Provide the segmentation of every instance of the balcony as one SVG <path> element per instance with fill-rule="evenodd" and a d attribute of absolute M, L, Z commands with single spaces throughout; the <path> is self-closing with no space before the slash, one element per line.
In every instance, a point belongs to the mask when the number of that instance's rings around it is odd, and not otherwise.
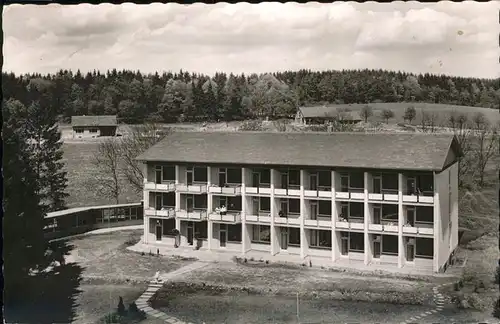
<path fill-rule="evenodd" d="M 145 211 L 145 216 L 148 216 L 162 218 L 166 219 L 173 218 L 177 215 L 174 208 L 163 208 L 159 210 L 152 208 L 146 208 Z"/>
<path fill-rule="evenodd" d="M 271 223 L 271 215 L 269 214 L 262 214 L 258 215 L 246 215 L 245 219 L 247 222 L 258 223 L 262 223 L 267 224 Z"/>
<path fill-rule="evenodd" d="M 364 191 L 364 189 L 347 189 L 349 190 L 345 191 L 336 192 L 336 196 L 335 194 L 336 199 L 356 200 L 363 201 L 365 196 Z"/>
<path fill-rule="evenodd" d="M 368 195 L 368 199 L 373 202 L 383 201 L 398 202 L 398 190 L 392 190 L 387 189 L 389 190 L 382 190 L 382 192 L 378 193 L 369 193 Z"/>
<path fill-rule="evenodd" d="M 228 186 L 220 187 L 216 185 L 212 185 L 207 189 L 209 189 L 209 193 L 216 194 L 231 196 L 236 196 L 241 195 L 241 186 Z"/>
<path fill-rule="evenodd" d="M 433 236 L 434 232 L 434 231 L 433 227 L 427 227 L 433 225 L 425 225 L 419 226 L 419 223 L 414 226 L 408 225 L 404 225 L 403 228 L 403 233 L 408 234 L 414 234 L 429 235 Z"/>
<path fill-rule="evenodd" d="M 275 188 L 274 191 L 275 196 L 291 196 L 300 197 L 300 189 L 298 188 L 290 188 L 286 189 L 282 188 Z"/>
<path fill-rule="evenodd" d="M 305 226 L 309 227 L 325 229 L 331 229 L 332 225 L 331 218 L 323 217 L 325 218 L 311 219 L 307 219 L 304 221 L 305 225 Z"/>
<path fill-rule="evenodd" d="M 275 224 L 284 225 L 300 225 L 300 220 L 299 215 L 291 215 L 287 217 L 275 217 L 274 220 Z"/>
<path fill-rule="evenodd" d="M 225 214 L 221 214 L 220 212 L 214 211 L 216 212 L 211 212 L 209 215 L 209 220 L 211 221 L 229 223 L 238 224 L 236 223 L 241 223 L 241 213 L 239 212 L 232 212 L 230 211 Z"/>
<path fill-rule="evenodd" d="M 324 198 L 331 199 L 332 197 L 332 195 L 331 188 L 327 187 L 319 187 L 318 185 L 318 190 L 304 190 L 304 197 L 307 198 Z"/>
<path fill-rule="evenodd" d="M 364 228 L 364 221 L 365 220 L 357 218 L 353 219 L 352 218 L 348 220 L 344 219 L 338 220 L 336 223 L 336 228 L 343 229 L 348 229 L 363 230 Z"/>
<path fill-rule="evenodd" d="M 245 193 L 248 194 L 259 195 L 263 195 L 267 196 L 271 194 L 271 188 L 269 187 L 264 187 L 261 186 L 257 187 L 246 187 L 245 189 Z"/>
<path fill-rule="evenodd" d="M 207 193 L 207 184 L 189 184 L 191 185 L 183 184 L 177 184 L 176 187 L 176 191 L 185 194 L 202 194 Z"/>
<path fill-rule="evenodd" d="M 199 209 L 195 210 L 188 210 L 190 211 L 184 210 L 177 210 L 176 213 L 176 218 L 184 220 L 195 221 L 199 221 L 206 220 L 207 218 L 207 211 L 204 209 Z"/>
<path fill-rule="evenodd" d="M 171 182 L 167 183 L 161 183 L 147 182 L 145 185 L 145 190 L 156 191 L 166 192 L 170 192 L 175 191 L 176 187 L 175 183 Z"/>

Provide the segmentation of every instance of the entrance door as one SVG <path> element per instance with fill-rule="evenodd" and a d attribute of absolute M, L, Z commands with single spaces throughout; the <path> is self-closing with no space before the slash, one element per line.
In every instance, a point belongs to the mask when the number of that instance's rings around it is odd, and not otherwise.
<path fill-rule="evenodd" d="M 194 229 L 193 222 L 188 222 L 187 231 L 187 240 L 189 245 L 193 245 L 194 239 Z"/>
<path fill-rule="evenodd" d="M 378 236 L 374 236 L 373 247 L 373 257 L 376 258 L 380 258 L 381 252 L 381 247 L 380 236 L 376 235 Z"/>
<path fill-rule="evenodd" d="M 162 206 L 162 195 L 159 193 L 155 193 L 155 209 L 157 210 L 161 210 Z"/>
<path fill-rule="evenodd" d="M 414 260 L 415 249 L 414 244 L 415 244 L 415 240 L 411 238 L 407 238 L 406 255 L 406 260 L 409 262 L 413 262 Z"/>
<path fill-rule="evenodd" d="M 316 202 L 311 202 L 310 205 L 310 210 L 311 214 L 310 217 L 312 220 L 316 220 L 318 215 L 318 206 Z"/>
<path fill-rule="evenodd" d="M 288 207 L 288 201 L 286 200 L 282 200 L 280 205 L 281 207 L 281 212 L 283 213 L 283 217 L 287 217 Z"/>
<path fill-rule="evenodd" d="M 288 173 L 281 173 L 281 188 L 284 189 L 288 189 Z"/>
<path fill-rule="evenodd" d="M 220 224 L 219 227 L 219 235 L 220 247 L 226 247 L 227 237 L 227 231 L 226 224 Z"/>
<path fill-rule="evenodd" d="M 156 228 L 156 239 L 157 241 L 161 241 L 162 239 L 162 227 L 161 225 L 157 225 Z"/>
<path fill-rule="evenodd" d="M 155 183 L 157 184 L 161 184 L 162 180 L 162 175 L 161 168 L 156 168 L 155 171 Z"/>
<path fill-rule="evenodd" d="M 417 193 L 416 186 L 416 179 L 413 177 L 409 177 L 411 178 L 407 178 L 407 186 L 406 191 L 407 189 L 407 194 L 413 194 L 413 195 Z"/>
<path fill-rule="evenodd" d="M 286 228 L 281 228 L 281 249 L 283 250 L 287 250 L 288 246 L 288 229 Z"/>
<path fill-rule="evenodd" d="M 317 187 L 317 174 L 311 174 L 310 177 L 310 190 L 315 190 L 319 189 Z"/>
<path fill-rule="evenodd" d="M 253 187 L 257 187 L 258 188 L 260 184 L 260 174 L 256 172 L 254 174 L 253 172 L 252 181 Z"/>
<path fill-rule="evenodd" d="M 258 216 L 259 214 L 259 198 L 254 198 L 252 199 L 253 203 L 252 208 L 253 215 Z"/>
<path fill-rule="evenodd" d="M 194 206 L 194 197 L 192 196 L 187 196 L 186 201 L 186 208 L 187 212 L 193 212 Z"/>
<path fill-rule="evenodd" d="M 186 174 L 186 179 L 187 185 L 192 185 L 193 183 L 193 171 L 187 171 Z"/>
<path fill-rule="evenodd" d="M 224 187 L 226 184 L 226 174 L 225 169 L 221 168 L 219 170 L 219 185 L 220 187 Z"/>
<path fill-rule="evenodd" d="M 380 176 L 378 176 L 373 178 L 373 193 L 381 193 L 381 187 L 382 181 Z"/>
<path fill-rule="evenodd" d="M 408 207 L 407 210 L 407 223 L 411 225 L 412 226 L 414 226 L 415 218 L 415 210 L 414 208 Z"/>
<path fill-rule="evenodd" d="M 341 232 L 341 254 L 344 255 L 348 255 L 349 245 L 349 234 L 345 232 Z"/>

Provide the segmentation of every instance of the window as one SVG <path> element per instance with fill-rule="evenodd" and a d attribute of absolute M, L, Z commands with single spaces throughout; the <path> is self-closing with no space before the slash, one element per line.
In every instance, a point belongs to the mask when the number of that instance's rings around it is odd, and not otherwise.
<path fill-rule="evenodd" d="M 382 238 L 382 253 L 384 254 L 397 255 L 398 253 L 398 238 L 397 236 L 389 235 L 383 235 Z"/>
<path fill-rule="evenodd" d="M 85 131 L 84 130 L 79 128 L 75 128 L 74 130 L 77 134 L 81 134 Z"/>
<path fill-rule="evenodd" d="M 352 232 L 350 233 L 349 234 L 349 251 L 352 252 L 363 252 L 364 250 L 364 234 L 362 233 L 358 233 Z"/>
<path fill-rule="evenodd" d="M 296 245 L 300 246 L 300 229 L 298 228 L 288 228 L 288 244 L 291 245 Z"/>
<path fill-rule="evenodd" d="M 271 176 L 271 170 L 269 169 L 261 169 L 260 172 L 260 183 L 263 184 L 270 184 Z"/>
<path fill-rule="evenodd" d="M 331 216 L 332 206 L 332 202 L 330 201 L 319 200 L 318 203 L 318 205 L 319 215 L 326 216 Z"/>
<path fill-rule="evenodd" d="M 428 223 L 432 224 L 434 220 L 433 209 L 433 207 L 419 206 L 417 207 L 416 208 L 416 222 L 421 223 Z"/>
<path fill-rule="evenodd" d="M 242 197 L 227 197 L 227 205 L 228 210 L 235 211 L 241 211 L 242 209 Z"/>
<path fill-rule="evenodd" d="M 89 131 L 91 133 L 96 133 L 99 131 L 95 128 L 90 128 Z"/>
<path fill-rule="evenodd" d="M 175 228 L 175 219 L 173 218 L 169 219 L 163 219 L 162 222 L 162 229 L 163 235 L 167 236 L 171 236 L 172 234 L 172 232 Z"/>
<path fill-rule="evenodd" d="M 175 181 L 176 177 L 175 172 L 175 166 L 162 166 L 162 180 L 165 181 Z"/>
<path fill-rule="evenodd" d="M 349 177 L 349 188 L 359 189 L 363 189 L 364 187 L 364 172 L 350 172 Z"/>
<path fill-rule="evenodd" d="M 162 207 L 175 207 L 175 193 L 171 192 L 173 193 L 161 193 L 162 197 Z"/>
<path fill-rule="evenodd" d="M 349 203 L 349 218 L 363 218 L 364 212 L 364 204 L 362 203 Z"/>
<path fill-rule="evenodd" d="M 241 168 L 228 168 L 227 171 L 227 183 L 234 184 L 241 184 L 242 180 L 242 172 Z"/>
<path fill-rule="evenodd" d="M 342 255 L 346 255 L 348 254 L 349 246 L 349 233 L 347 232 L 341 232 L 341 253 Z"/>
<path fill-rule="evenodd" d="M 194 197 L 194 208 L 204 209 L 207 208 L 207 195 L 193 195 Z"/>
<path fill-rule="evenodd" d="M 194 181 L 197 182 L 206 183 L 208 180 L 207 168 L 205 167 L 194 167 Z"/>
<path fill-rule="evenodd" d="M 342 173 L 340 177 L 341 187 L 341 192 L 348 192 L 349 188 L 349 175 L 346 173 Z"/>
<path fill-rule="evenodd" d="M 229 224 L 228 227 L 228 241 L 231 242 L 241 242 L 242 238 L 242 225 L 240 224 L 237 225 L 233 224 Z"/>
<path fill-rule="evenodd" d="M 398 209 L 398 205 L 392 204 L 385 204 L 381 206 L 382 210 L 382 218 L 383 220 L 397 222 L 398 220 L 398 213 L 399 215 Z"/>
<path fill-rule="evenodd" d="M 331 248 L 332 244 L 331 237 L 332 239 L 331 232 L 332 231 L 324 230 L 310 230 L 310 241 L 309 243 L 310 247 L 319 248 Z"/>
<path fill-rule="evenodd" d="M 270 198 L 268 197 L 260 197 L 260 204 L 259 211 L 270 212 Z"/>
<path fill-rule="evenodd" d="M 331 188 L 331 172 L 329 171 L 319 171 L 318 174 L 318 185 L 323 188 Z"/>
<path fill-rule="evenodd" d="M 252 242 L 259 243 L 270 243 L 270 226 L 262 225 L 253 225 L 252 240 Z"/>
<path fill-rule="evenodd" d="M 296 186 L 300 186 L 300 171 L 298 170 L 289 170 L 288 173 L 288 179 L 289 185 Z"/>
<path fill-rule="evenodd" d="M 291 213 L 300 213 L 300 200 L 298 199 L 289 199 L 288 202 L 288 212 Z"/>
<path fill-rule="evenodd" d="M 418 257 L 429 258 L 433 258 L 434 247 L 434 243 L 432 238 L 416 238 L 416 250 L 415 255 Z"/>
<path fill-rule="evenodd" d="M 396 173 L 386 173 L 382 174 L 382 184 L 383 188 L 381 189 L 387 189 L 391 191 L 395 191 L 397 192 L 399 185 L 399 175 Z"/>
<path fill-rule="evenodd" d="M 195 222 L 194 224 L 195 236 L 199 238 L 200 239 L 207 239 L 208 237 L 208 235 L 207 222 L 205 221 L 201 222 Z"/>

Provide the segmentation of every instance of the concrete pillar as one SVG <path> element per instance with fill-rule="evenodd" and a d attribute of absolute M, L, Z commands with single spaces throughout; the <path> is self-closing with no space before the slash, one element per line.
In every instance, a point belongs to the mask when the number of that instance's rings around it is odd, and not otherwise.
<path fill-rule="evenodd" d="M 246 186 L 248 180 L 247 177 L 247 168 L 242 168 L 242 174 L 241 195 L 242 203 L 241 220 L 242 242 L 241 247 L 242 245 L 242 255 L 244 256 L 249 249 L 249 246 L 250 242 L 247 238 L 248 234 L 246 233 L 248 232 L 246 224 L 247 205 Z"/>
<path fill-rule="evenodd" d="M 208 234 L 207 236 L 208 250 L 210 250 L 212 249 L 213 233 L 213 222 L 209 220 L 207 223 L 207 230 Z"/>
<path fill-rule="evenodd" d="M 306 173 L 302 168 L 300 171 L 300 219 L 299 217 L 300 223 L 300 256 L 303 260 L 308 254 L 309 245 L 308 242 L 305 228 L 306 208 L 307 208 L 304 195 L 304 186 L 306 182 Z"/>
<path fill-rule="evenodd" d="M 364 264 L 367 265 L 371 262 L 373 255 L 371 247 L 371 242 L 369 232 L 370 215 L 368 199 L 369 186 L 369 182 L 370 176 L 368 172 L 364 172 Z"/>
<path fill-rule="evenodd" d="M 276 232 L 274 218 L 278 211 L 274 194 L 274 190 L 276 181 L 277 173 L 278 171 L 274 169 L 271 169 L 271 183 L 270 185 L 271 193 L 270 197 L 271 209 L 270 235 L 271 255 L 275 255 L 279 252 L 279 247 L 278 236 Z"/>
<path fill-rule="evenodd" d="M 433 243 L 434 250 L 433 261 L 433 268 L 434 272 L 439 272 L 440 266 L 440 262 L 441 262 L 439 253 L 440 245 L 439 243 L 441 234 L 441 228 L 442 224 L 440 208 L 440 200 L 439 191 L 442 189 L 439 187 L 439 183 L 436 178 L 439 175 L 435 172 L 433 173 L 434 183 L 434 210 L 433 208 L 434 221 L 433 228 L 434 232 Z"/>
<path fill-rule="evenodd" d="M 181 175 L 180 174 L 180 167 L 179 165 L 175 165 L 175 184 L 179 184 L 180 182 Z"/>
<path fill-rule="evenodd" d="M 209 192 L 207 192 L 207 210 L 208 214 L 212 212 L 213 210 L 213 195 Z M 212 181 L 211 171 L 212 169 L 209 165 L 207 168 L 207 188 L 210 188 Z M 210 189 L 206 190 L 209 191 L 209 190 Z"/>
<path fill-rule="evenodd" d="M 143 243 L 148 244 L 148 239 L 149 225 L 150 221 L 149 217 L 145 216 L 143 216 Z"/>
<path fill-rule="evenodd" d="M 405 261 L 405 248 L 403 234 L 404 217 L 403 200 L 403 193 L 404 183 L 403 174 L 399 172 L 398 177 L 398 268 L 403 268 Z"/>
<path fill-rule="evenodd" d="M 338 215 L 336 199 L 336 189 L 337 175 L 336 171 L 331 171 L 331 184 L 332 198 L 331 202 L 332 206 L 331 205 L 332 215 L 332 262 L 334 262 L 340 258 L 340 247 L 338 243 L 338 234 L 336 230 L 336 222 L 338 218 Z"/>

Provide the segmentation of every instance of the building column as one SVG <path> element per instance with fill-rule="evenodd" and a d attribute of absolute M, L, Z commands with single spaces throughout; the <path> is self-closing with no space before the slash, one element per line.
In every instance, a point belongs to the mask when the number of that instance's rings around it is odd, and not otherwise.
<path fill-rule="evenodd" d="M 145 216 L 143 216 L 143 240 L 144 244 L 148 244 L 148 235 L 149 231 L 150 221 L 149 217 Z"/>
<path fill-rule="evenodd" d="M 241 216 L 241 233 L 242 243 L 241 245 L 242 251 L 241 251 L 243 256 L 245 255 L 249 248 L 249 240 L 247 240 L 247 235 L 248 237 L 247 230 L 246 222 L 247 204 L 246 190 L 247 174 L 247 168 L 242 168 L 242 174 L 241 195 L 242 202 L 241 203 L 242 207 Z"/>
<path fill-rule="evenodd" d="M 434 204 L 433 215 L 434 220 L 433 229 L 434 233 L 433 238 L 433 268 L 434 272 L 439 272 L 440 268 L 440 262 L 441 262 L 439 253 L 440 245 L 439 239 L 441 235 L 441 228 L 442 224 L 440 208 L 439 192 L 441 188 L 438 186 L 439 182 L 436 179 L 438 175 L 434 172 L 433 174 L 434 182 Z"/>
<path fill-rule="evenodd" d="M 336 200 L 336 179 L 337 175 L 336 171 L 331 171 L 331 188 L 332 194 L 331 205 L 332 215 L 331 219 L 332 227 L 331 233 L 332 231 L 332 262 L 337 261 L 340 257 L 340 248 L 338 244 L 338 237 L 336 229 L 336 224 L 338 217 L 337 205 Z"/>
<path fill-rule="evenodd" d="M 403 268 L 405 261 L 405 249 L 403 233 L 404 218 L 403 199 L 403 193 L 404 181 L 403 174 L 399 172 L 398 177 L 398 268 Z"/>
<path fill-rule="evenodd" d="M 370 175 L 368 172 L 364 172 L 364 264 L 367 265 L 372 261 L 373 253 L 371 247 L 371 242 L 369 233 L 370 215 L 368 195 L 370 186 L 369 187 L 370 181 Z"/>
<path fill-rule="evenodd" d="M 271 209 L 270 236 L 271 254 L 273 256 L 277 254 L 279 250 L 279 238 L 276 232 L 275 226 L 275 222 L 274 218 L 277 213 L 278 209 L 276 205 L 275 197 L 274 193 L 275 183 L 277 183 L 276 179 L 277 175 L 277 170 L 271 168 L 271 181 L 270 185 L 271 193 L 270 195 Z"/>
<path fill-rule="evenodd" d="M 208 231 L 207 240 L 208 250 L 210 250 L 212 249 L 213 233 L 213 222 L 209 220 L 207 222 L 207 233 Z"/>
<path fill-rule="evenodd" d="M 146 245 L 148 242 L 148 238 L 147 240 L 149 229 L 149 219 L 146 215 L 146 211 L 149 207 L 149 191 L 143 189 L 143 241 Z M 149 176 L 148 169 L 148 165 L 145 161 L 142 166 L 143 176 L 144 174 L 143 181 L 144 186 L 148 181 L 148 174 Z"/>
<path fill-rule="evenodd" d="M 299 217 L 300 225 L 300 256 L 303 260 L 308 254 L 309 245 L 306 233 L 305 226 L 306 206 L 304 194 L 304 185 L 306 182 L 306 174 L 305 170 L 301 169 L 300 172 L 300 219 Z"/>

